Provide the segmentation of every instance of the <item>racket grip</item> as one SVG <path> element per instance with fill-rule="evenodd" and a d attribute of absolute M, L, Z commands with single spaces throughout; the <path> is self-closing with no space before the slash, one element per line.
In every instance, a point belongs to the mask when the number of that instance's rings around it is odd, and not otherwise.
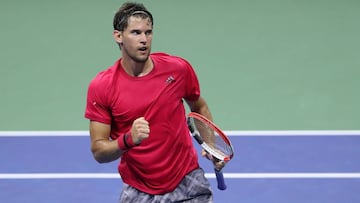
<path fill-rule="evenodd" d="M 228 187 L 225 184 L 225 183 L 222 171 L 220 171 L 216 169 L 214 169 L 217 181 L 217 185 L 219 190 L 224 190 Z"/>

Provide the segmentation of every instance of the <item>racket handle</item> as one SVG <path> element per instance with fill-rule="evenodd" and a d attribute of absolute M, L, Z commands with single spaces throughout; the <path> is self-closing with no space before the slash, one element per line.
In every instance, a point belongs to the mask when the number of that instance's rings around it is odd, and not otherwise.
<path fill-rule="evenodd" d="M 220 171 L 216 169 L 214 169 L 217 181 L 217 185 L 219 190 L 224 190 L 228 187 L 225 184 L 225 183 L 222 171 Z"/>

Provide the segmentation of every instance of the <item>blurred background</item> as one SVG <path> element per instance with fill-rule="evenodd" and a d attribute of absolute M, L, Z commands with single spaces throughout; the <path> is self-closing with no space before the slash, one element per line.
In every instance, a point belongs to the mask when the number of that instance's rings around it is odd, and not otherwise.
<path fill-rule="evenodd" d="M 141 1 L 154 15 L 154 29 L 153 52 L 165 52 L 183 57 L 192 64 L 198 75 L 201 85 L 203 95 L 210 105 L 215 121 L 225 130 L 353 130 L 360 129 L 360 43 L 359 36 L 360 2 L 355 0 L 305 0 L 301 1 L 281 0 L 236 0 L 218 1 L 212 0 L 152 1 Z M 87 87 L 91 79 L 100 71 L 113 64 L 120 56 L 120 52 L 112 37 L 112 18 L 117 9 L 125 1 L 69 0 L 56 1 L 52 0 L 0 0 L 0 130 L 88 130 L 88 121 L 83 117 L 85 106 Z"/>

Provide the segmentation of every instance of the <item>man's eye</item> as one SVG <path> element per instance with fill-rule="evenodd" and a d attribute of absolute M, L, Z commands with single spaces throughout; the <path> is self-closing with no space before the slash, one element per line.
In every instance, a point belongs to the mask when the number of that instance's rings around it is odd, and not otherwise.
<path fill-rule="evenodd" d="M 140 33 L 139 31 L 132 31 L 132 34 L 137 35 L 141 34 Z"/>

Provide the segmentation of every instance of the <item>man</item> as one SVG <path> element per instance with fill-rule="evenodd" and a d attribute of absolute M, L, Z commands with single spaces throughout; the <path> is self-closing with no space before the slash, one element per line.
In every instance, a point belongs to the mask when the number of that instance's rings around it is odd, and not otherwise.
<path fill-rule="evenodd" d="M 128 2 L 123 4 L 114 16 L 113 24 L 114 28 L 113 36 L 121 51 L 122 57 L 112 66 L 101 72 L 91 81 L 88 91 L 85 117 L 90 120 L 91 148 L 95 159 L 101 163 L 110 162 L 121 158 L 118 169 L 124 183 L 123 191 L 120 198 L 120 202 L 212 202 L 212 194 L 208 180 L 205 178 L 203 170 L 199 167 L 197 155 L 192 143 L 186 122 L 186 114 L 183 102 L 185 100 L 191 111 L 197 112 L 211 119 L 211 115 L 208 106 L 205 101 L 200 95 L 200 89 L 197 77 L 191 65 L 184 59 L 163 53 L 151 53 L 151 47 L 153 32 L 153 16 L 142 4 Z M 222 164 L 214 163 L 218 169 L 223 168 Z"/>

